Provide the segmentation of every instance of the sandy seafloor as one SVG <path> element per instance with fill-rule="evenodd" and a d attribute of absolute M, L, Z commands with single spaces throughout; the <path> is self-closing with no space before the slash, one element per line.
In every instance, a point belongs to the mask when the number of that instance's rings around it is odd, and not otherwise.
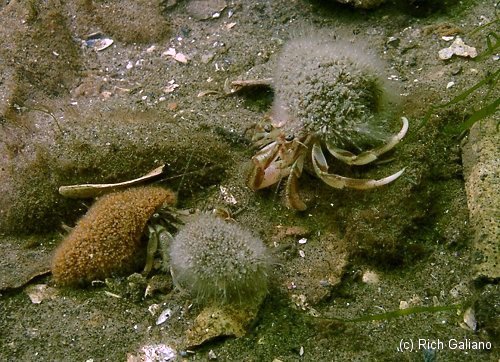
<path fill-rule="evenodd" d="M 434 110 L 426 123 L 421 123 L 432 105 L 444 104 L 498 70 L 498 53 L 481 56 L 498 34 L 494 1 L 403 1 L 370 10 L 355 9 L 329 1 L 286 0 L 264 1 L 83 1 L 11 1 L 0 1 L 0 136 L 0 361 L 103 361 L 146 360 L 144 349 L 165 345 L 175 350 L 177 360 L 268 361 L 499 361 L 498 245 L 478 246 L 482 241 L 498 239 L 498 156 L 497 129 L 492 115 L 476 129 L 474 141 L 455 129 L 478 110 L 498 98 L 496 82 L 485 84 L 462 101 Z M 222 336 L 198 346 L 188 346 L 186 334 L 200 310 L 187 296 L 171 288 L 170 275 L 163 275 L 162 289 L 143 298 L 144 285 L 135 286 L 119 276 L 86 288 L 58 288 L 49 272 L 51 254 L 66 233 L 61 225 L 73 226 L 93 200 L 68 200 L 57 194 L 59 185 L 114 182 L 135 178 L 163 163 L 168 164 L 168 174 L 163 184 L 179 192 L 179 208 L 206 211 L 216 207 L 229 209 L 237 222 L 263 239 L 273 259 L 268 296 L 243 337 Z M 273 91 L 262 87 L 224 96 L 228 81 L 272 77 L 276 57 L 289 39 L 314 32 L 336 34 L 356 46 L 362 40 L 386 63 L 387 73 L 402 95 L 400 115 L 409 118 L 411 128 L 403 141 L 385 159 L 391 161 L 353 169 L 332 160 L 333 172 L 352 177 L 381 178 L 406 166 L 405 173 L 394 183 L 372 191 L 337 190 L 326 186 L 307 169 L 299 181 L 299 193 L 309 206 L 305 213 L 288 210 L 283 204 L 283 185 L 254 193 L 244 185 L 254 151 L 251 147 L 252 126 L 267 117 L 273 100 Z M 493 161 L 480 180 L 489 179 L 495 187 L 476 192 L 474 179 L 465 191 L 463 160 L 473 168 L 479 162 Z M 457 35 L 481 54 L 476 59 L 455 56 L 449 60 L 438 59 L 438 51 L 449 46 Z M 115 42 L 105 50 L 95 51 L 85 39 L 96 31 Z M 468 218 L 479 211 L 497 213 L 489 225 L 482 217 Z M 171 308 L 172 315 L 164 324 L 155 324 L 161 311 Z M 41 287 L 41 303 L 33 303 L 28 294 Z M 487 147 L 480 140 L 493 138 L 493 153 L 481 154 Z"/>

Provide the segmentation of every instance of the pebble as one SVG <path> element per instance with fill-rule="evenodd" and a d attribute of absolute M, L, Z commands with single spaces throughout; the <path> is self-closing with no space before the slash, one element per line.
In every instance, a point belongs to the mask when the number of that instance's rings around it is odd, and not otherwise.
<path fill-rule="evenodd" d="M 367 270 L 369 271 L 365 271 L 362 276 L 362 281 L 367 284 L 374 285 L 379 283 L 379 278 L 378 274 L 373 271 Z"/>
<path fill-rule="evenodd" d="M 217 358 L 217 356 L 213 350 L 210 350 L 208 353 L 208 359 L 211 360 L 216 360 Z"/>

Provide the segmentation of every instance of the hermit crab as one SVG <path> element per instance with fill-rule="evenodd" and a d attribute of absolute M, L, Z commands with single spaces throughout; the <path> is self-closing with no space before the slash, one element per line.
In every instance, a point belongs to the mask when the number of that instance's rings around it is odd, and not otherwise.
<path fill-rule="evenodd" d="M 391 149 L 406 135 L 409 125 L 407 118 L 403 117 L 400 131 L 391 137 L 387 131 L 394 116 L 398 101 L 396 92 L 382 74 L 384 66 L 376 57 L 359 45 L 318 35 L 292 40 L 285 46 L 278 60 L 275 74 L 270 83 L 275 93 L 269 122 L 257 126 L 253 140 L 258 150 L 252 158 L 252 166 L 247 185 L 254 190 L 266 188 L 286 177 L 285 194 L 287 206 L 297 210 L 303 210 L 307 207 L 298 194 L 297 181 L 303 171 L 305 161 L 310 157 L 314 173 L 324 182 L 334 188 L 370 189 L 387 184 L 395 180 L 403 173 L 404 169 L 381 179 L 362 179 L 350 178 L 330 173 L 324 149 L 333 157 L 349 165 L 365 165 L 374 161 Z M 243 84 L 253 85 L 251 81 Z"/>
<path fill-rule="evenodd" d="M 167 272 L 166 260 L 168 260 L 167 247 L 170 242 L 172 232 L 176 230 L 179 222 L 173 209 L 177 198 L 173 191 L 159 186 L 139 186 L 140 183 L 161 175 L 163 166 L 140 178 L 116 184 L 95 184 L 62 186 L 59 190 L 62 195 L 75 198 L 99 197 L 84 217 L 80 219 L 76 225 L 55 251 L 52 263 L 52 273 L 57 284 L 62 285 L 74 285 L 90 283 L 94 280 L 133 271 L 136 267 L 144 248 L 143 233 L 148 241 L 143 275 L 147 275 L 152 270 L 155 252 L 159 250 L 162 261 L 161 269 Z"/>

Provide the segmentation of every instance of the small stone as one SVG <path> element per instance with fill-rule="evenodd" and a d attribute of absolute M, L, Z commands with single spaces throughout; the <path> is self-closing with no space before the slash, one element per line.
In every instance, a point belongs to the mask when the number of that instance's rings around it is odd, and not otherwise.
<path fill-rule="evenodd" d="M 406 309 L 408 309 L 410 306 L 408 302 L 406 301 L 400 301 L 399 309 L 401 310 Z"/>
<path fill-rule="evenodd" d="M 457 75 L 461 73 L 462 72 L 462 68 L 461 66 L 457 66 L 457 67 L 451 69 L 451 74 L 453 75 Z"/>
<path fill-rule="evenodd" d="M 217 358 L 217 356 L 213 350 L 211 350 L 208 352 L 208 356 L 209 360 L 216 360 Z"/>
<path fill-rule="evenodd" d="M 378 274 L 373 271 L 372 271 L 369 270 L 364 272 L 362 277 L 362 281 L 367 284 L 374 285 L 379 283 L 379 278 Z"/>

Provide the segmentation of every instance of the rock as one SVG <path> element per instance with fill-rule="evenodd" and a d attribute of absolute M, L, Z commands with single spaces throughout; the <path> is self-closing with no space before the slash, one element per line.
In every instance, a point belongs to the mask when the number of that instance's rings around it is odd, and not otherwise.
<path fill-rule="evenodd" d="M 243 337 L 246 333 L 246 328 L 255 318 L 259 308 L 250 308 L 232 307 L 228 306 L 222 307 L 212 306 L 204 309 L 196 318 L 192 327 L 186 333 L 188 347 L 195 347 L 216 338 L 226 336 Z"/>
<path fill-rule="evenodd" d="M 380 279 L 378 274 L 376 272 L 369 270 L 368 270 L 364 272 L 362 276 L 362 281 L 367 284 L 371 285 L 375 285 L 379 283 Z"/>
<path fill-rule="evenodd" d="M 50 245 L 52 242 L 50 236 L 36 237 L 36 241 L 31 238 L 7 237 L 2 236 L 0 239 L 0 255 L 2 255 L 0 262 L 0 291 L 19 288 L 27 283 L 36 277 L 46 274 L 50 271 L 50 262 L 52 255 L 52 249 Z M 39 244 L 35 247 L 27 246 L 35 243 Z"/>
<path fill-rule="evenodd" d="M 474 240 L 473 245 L 480 258 L 476 258 L 476 278 L 482 277 L 493 280 L 500 278 L 499 255 L 500 226 L 498 220 L 498 210 L 500 206 L 500 180 L 497 173 L 500 168 L 500 160 L 498 156 L 498 146 L 500 142 L 500 134 L 496 128 L 498 123 L 492 117 L 482 122 L 478 122 L 472 127 L 467 141 L 463 146 L 462 156 L 464 168 L 465 184 L 471 225 L 474 232 Z"/>

